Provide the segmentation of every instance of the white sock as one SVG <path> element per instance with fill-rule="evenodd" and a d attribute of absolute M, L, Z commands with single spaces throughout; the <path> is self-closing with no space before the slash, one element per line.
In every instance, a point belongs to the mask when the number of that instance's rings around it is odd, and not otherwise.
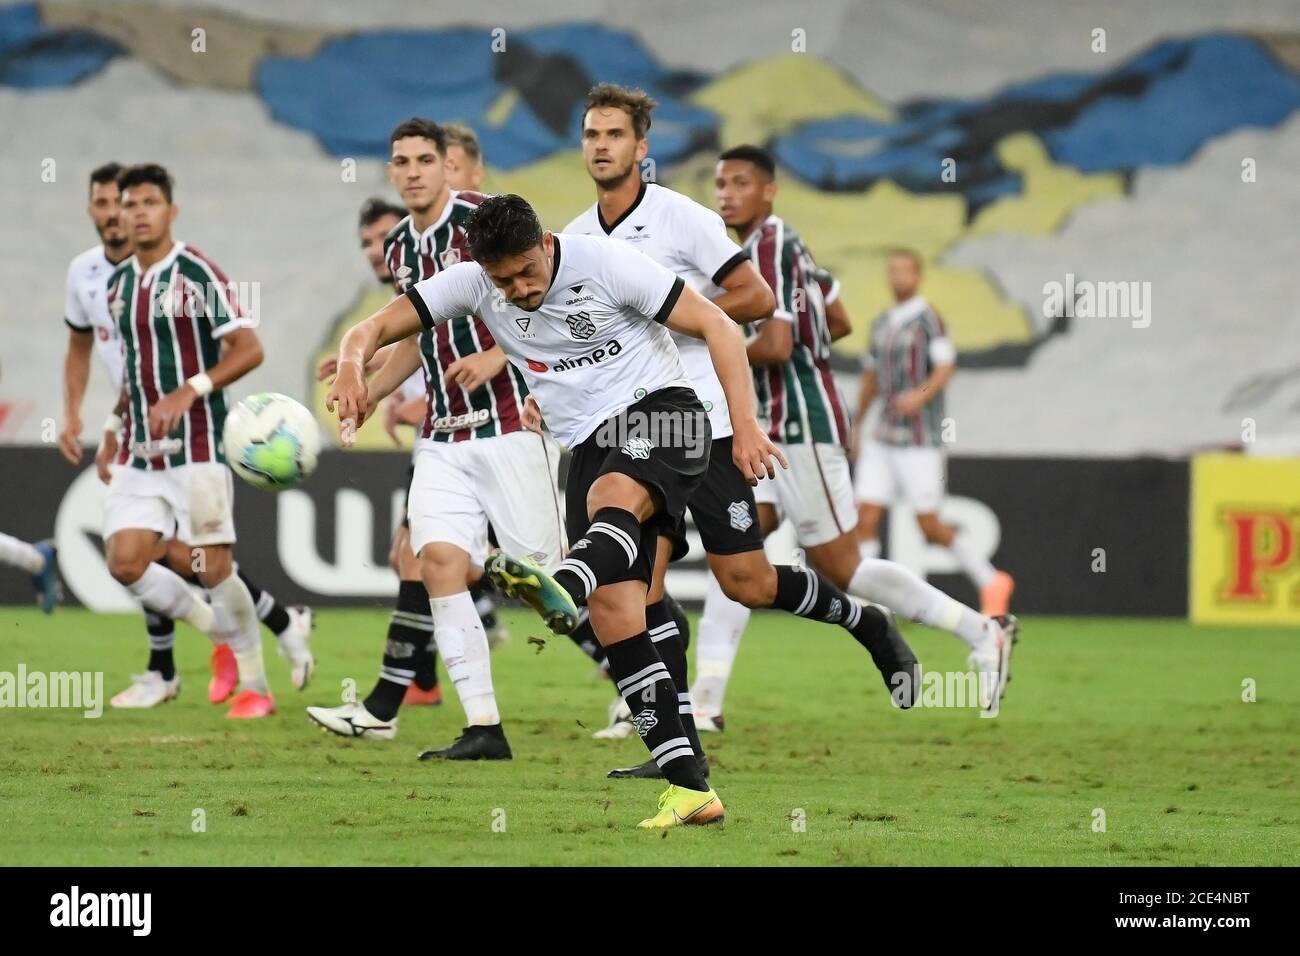
<path fill-rule="evenodd" d="M 269 693 L 264 665 L 260 626 L 254 602 L 248 589 L 236 574 L 231 573 L 227 578 L 209 589 L 215 618 L 213 635 L 215 640 L 223 641 L 229 645 L 235 656 L 238 668 L 241 688 L 263 694 Z"/>
<path fill-rule="evenodd" d="M 151 561 L 141 578 L 127 587 L 141 603 L 147 609 L 187 623 L 206 634 L 210 634 L 213 629 L 213 609 L 196 595 L 181 577 L 171 570 Z"/>
<path fill-rule="evenodd" d="M 980 551 L 967 532 L 962 530 L 956 532 L 949 549 L 953 553 L 964 572 L 980 590 L 991 582 L 996 574 L 996 569 Z"/>
<path fill-rule="evenodd" d="M 0 563 L 20 569 L 30 575 L 35 575 L 41 572 L 45 565 L 45 558 L 33 545 L 8 535 L 0 533 Z"/>
<path fill-rule="evenodd" d="M 879 538 L 872 538 L 864 542 L 859 543 L 860 558 L 864 560 L 878 558 L 880 554 L 881 546 Z"/>
<path fill-rule="evenodd" d="M 430 598 L 430 606 L 434 624 L 434 639 L 465 713 L 468 726 L 501 724 L 501 720 L 493 688 L 490 665 L 490 653 L 485 632 L 473 599 L 467 590 L 450 596 Z"/>
<path fill-rule="evenodd" d="M 715 577 L 709 573 L 703 612 L 698 628 L 697 647 L 696 682 L 691 688 L 696 714 L 714 718 L 722 713 L 725 693 L 742 634 L 751 615 L 750 609 L 728 598 L 723 592 Z"/>
<path fill-rule="evenodd" d="M 868 559 L 861 562 L 851 579 L 847 590 L 856 596 L 882 604 L 908 619 L 951 632 L 974 648 L 993 636 L 995 628 L 992 621 L 945 594 L 902 565 L 880 559 Z"/>

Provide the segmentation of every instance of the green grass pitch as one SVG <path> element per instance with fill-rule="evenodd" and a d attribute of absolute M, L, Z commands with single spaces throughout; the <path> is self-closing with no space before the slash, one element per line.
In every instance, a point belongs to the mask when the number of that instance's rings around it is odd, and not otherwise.
<path fill-rule="evenodd" d="M 105 712 L 98 720 L 56 709 L 0 709 L 0 863 L 46 865 L 470 864 L 737 865 L 903 864 L 1267 865 L 1300 863 L 1300 636 L 1282 629 L 1197 628 L 1180 621 L 1028 618 L 1002 715 L 989 721 L 967 709 L 895 711 L 867 656 L 839 630 L 768 613 L 756 614 L 744 639 L 727 704 L 728 731 L 705 739 L 728 818 L 724 826 L 648 834 L 633 825 L 653 811 L 660 788 L 653 782 L 606 780 L 604 771 L 645 757 L 638 740 L 592 741 L 613 693 L 566 638 L 552 639 L 540 652 L 527 639 L 542 629 L 523 612 L 507 611 L 514 639 L 492 657 L 498 693 L 516 760 L 489 764 L 419 763 L 416 752 L 454 738 L 462 716 L 453 694 L 441 708 L 407 709 L 395 743 L 370 743 L 330 737 L 307 721 L 304 705 L 336 703 L 349 677 L 364 696 L 376 673 L 387 613 L 377 610 L 321 611 L 314 640 L 320 669 L 307 691 L 295 692 L 268 636 L 266 657 L 280 712 L 270 720 L 236 723 L 206 701 L 208 642 L 181 625 L 176 650 L 184 682 L 180 699 L 151 711 Z M 105 702 L 144 664 L 147 644 L 139 617 L 0 609 L 0 671 L 103 671 Z M 948 635 L 909 625 L 908 636 L 930 671 L 963 668 L 963 647 Z M 1255 681 L 1257 701 L 1243 702 L 1243 680 Z"/>

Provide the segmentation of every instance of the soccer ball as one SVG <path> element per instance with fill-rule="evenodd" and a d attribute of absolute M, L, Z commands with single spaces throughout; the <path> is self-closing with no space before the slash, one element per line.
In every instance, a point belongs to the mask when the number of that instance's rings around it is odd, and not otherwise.
<path fill-rule="evenodd" d="M 279 490 L 296 486 L 308 478 L 315 470 L 321 445 L 320 431 L 312 414 L 298 402 L 280 393 L 264 392 L 250 396 L 237 404 L 230 412 L 225 422 L 223 434 L 226 457 L 231 468 L 248 483 L 263 489 Z"/>

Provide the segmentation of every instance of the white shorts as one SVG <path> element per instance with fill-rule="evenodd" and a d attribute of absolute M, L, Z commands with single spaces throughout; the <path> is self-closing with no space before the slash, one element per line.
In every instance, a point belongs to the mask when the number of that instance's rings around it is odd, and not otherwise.
<path fill-rule="evenodd" d="M 794 527 L 798 544 L 804 547 L 814 547 L 826 543 L 855 528 L 857 520 L 848 460 L 844 449 L 837 444 L 777 444 L 791 466 L 787 469 L 777 468 L 776 480 L 761 479 L 755 488 L 755 502 L 775 505 L 781 515 L 790 519 Z"/>
<path fill-rule="evenodd" d="M 103 537 L 107 539 L 119 530 L 144 529 L 158 532 L 165 538 L 175 538 L 195 546 L 234 543 L 236 539 L 233 517 L 233 474 L 225 464 L 206 462 L 172 467 L 157 471 L 149 471 L 122 465 L 112 466 L 112 476 L 105 501 Z"/>
<path fill-rule="evenodd" d="M 490 438 L 458 442 L 418 441 L 414 456 L 414 472 L 407 504 L 412 551 L 416 554 L 430 542 L 449 543 L 467 552 L 475 563 L 481 565 L 489 553 L 488 528 L 490 523 L 500 547 L 507 554 L 527 556 L 549 571 L 561 562 L 564 549 L 563 517 L 557 486 L 559 451 L 551 438 L 527 430 Z"/>
<path fill-rule="evenodd" d="M 863 447 L 857 465 L 855 493 L 858 501 L 885 507 L 893 503 L 900 496 L 918 514 L 937 514 L 944 499 L 945 477 L 944 451 L 937 447 L 893 446 L 870 440 Z"/>

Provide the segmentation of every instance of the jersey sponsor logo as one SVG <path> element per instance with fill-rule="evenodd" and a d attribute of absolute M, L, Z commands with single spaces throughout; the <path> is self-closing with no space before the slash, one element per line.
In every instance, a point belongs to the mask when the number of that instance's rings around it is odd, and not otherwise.
<path fill-rule="evenodd" d="M 636 460 L 648 460 L 651 451 L 655 446 L 650 439 L 642 437 L 628 438 L 620 449 L 623 453 Z"/>
<path fill-rule="evenodd" d="M 658 723 L 657 715 L 650 709 L 644 709 L 632 717 L 632 721 L 640 737 L 644 738 Z"/>
<path fill-rule="evenodd" d="M 452 247 L 446 250 L 439 256 L 442 266 L 446 268 L 458 263 L 461 261 L 461 254 L 460 249 Z"/>
<path fill-rule="evenodd" d="M 591 301 L 595 299 L 594 293 L 588 292 L 584 294 L 585 285 L 580 284 L 568 288 L 572 297 L 565 300 L 564 305 L 569 306 L 575 305 L 587 301 Z"/>
<path fill-rule="evenodd" d="M 405 292 L 410 284 L 410 278 L 413 273 L 412 267 L 408 265 L 401 265 L 394 273 L 394 277 L 395 283 L 399 291 Z"/>
<path fill-rule="evenodd" d="M 753 519 L 748 502 L 732 502 L 727 508 L 731 526 L 738 531 L 746 531 L 753 525 Z"/>
<path fill-rule="evenodd" d="M 548 371 L 548 366 L 544 363 L 530 358 L 526 360 L 526 364 L 531 371 L 539 373 L 544 373 Z"/>
<path fill-rule="evenodd" d="M 651 238 L 650 234 L 643 231 L 647 228 L 645 225 L 633 226 L 634 233 L 626 238 L 628 241 L 635 242 Z"/>
<path fill-rule="evenodd" d="M 486 408 L 463 414 L 451 416 L 445 416 L 434 420 L 431 425 L 431 429 L 435 431 L 454 431 L 481 426 L 489 421 L 491 414 L 490 410 Z"/>
<path fill-rule="evenodd" d="M 515 321 L 520 330 L 525 333 L 528 331 L 531 323 L 531 316 L 525 315 L 515 316 Z"/>
<path fill-rule="evenodd" d="M 581 311 L 566 317 L 566 321 L 574 338 L 585 341 L 593 337 L 596 331 L 595 325 L 586 311 Z"/>
<path fill-rule="evenodd" d="M 151 439 L 146 441 L 133 443 L 132 450 L 134 456 L 148 459 L 165 457 L 180 452 L 184 446 L 183 440 L 179 438 L 165 438 L 161 439 Z"/>
<path fill-rule="evenodd" d="M 616 339 L 594 349 L 590 353 L 573 358 L 566 358 L 552 366 L 552 370 L 559 372 L 597 364 L 619 354 L 623 350 L 621 345 Z"/>
<path fill-rule="evenodd" d="M 125 308 L 125 301 L 120 297 L 114 297 L 109 304 L 109 311 L 115 323 L 120 322 L 122 314 Z"/>

